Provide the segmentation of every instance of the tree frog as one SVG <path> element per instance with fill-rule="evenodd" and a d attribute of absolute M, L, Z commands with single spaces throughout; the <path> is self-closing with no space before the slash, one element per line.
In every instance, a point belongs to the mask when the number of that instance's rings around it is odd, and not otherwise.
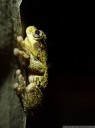
<path fill-rule="evenodd" d="M 14 55 L 19 59 L 20 63 L 20 64 L 26 71 L 24 75 L 23 73 L 19 68 L 16 72 L 16 81 L 17 81 L 14 85 L 14 89 L 16 90 L 17 94 L 19 97 L 23 106 L 24 110 L 27 111 L 35 108 L 39 105 L 40 105 L 43 98 L 43 95 L 42 90 L 45 89 L 48 83 L 48 74 L 47 57 L 47 48 L 46 39 L 46 35 L 42 30 L 38 30 L 35 26 L 30 26 L 26 28 L 26 38 L 24 39 L 23 40 L 22 36 L 17 37 L 17 48 L 14 48 Z"/>

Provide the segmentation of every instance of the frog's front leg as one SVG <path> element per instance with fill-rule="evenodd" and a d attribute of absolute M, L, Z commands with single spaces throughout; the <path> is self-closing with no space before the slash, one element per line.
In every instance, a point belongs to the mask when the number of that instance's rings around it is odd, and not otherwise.
<path fill-rule="evenodd" d="M 16 57 L 19 58 L 22 64 L 23 65 L 27 66 L 29 61 L 29 54 L 28 56 L 26 52 L 25 51 L 25 50 L 23 46 L 24 46 L 24 41 L 22 37 L 23 36 L 18 36 L 17 39 L 17 43 L 19 47 L 20 48 L 14 48 L 13 52 Z"/>
<path fill-rule="evenodd" d="M 18 49 L 19 48 L 14 48 L 14 55 L 20 57 L 22 57 L 28 59 L 29 57 L 25 52 Z"/>
<path fill-rule="evenodd" d="M 27 66 L 29 65 L 29 57 L 25 52 L 18 49 L 19 48 L 14 48 L 14 55 L 18 57 L 16 58 L 20 58 L 19 59 L 22 63 L 22 65 Z"/>

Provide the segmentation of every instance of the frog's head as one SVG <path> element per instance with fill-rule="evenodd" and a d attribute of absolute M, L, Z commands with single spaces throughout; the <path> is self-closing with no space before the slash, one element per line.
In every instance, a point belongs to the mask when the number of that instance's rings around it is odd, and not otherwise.
<path fill-rule="evenodd" d="M 40 30 L 39 31 L 36 27 L 32 26 L 28 26 L 30 27 L 27 27 L 26 31 L 27 37 L 30 41 L 35 40 L 37 40 L 46 39 L 46 36 L 44 32 Z"/>

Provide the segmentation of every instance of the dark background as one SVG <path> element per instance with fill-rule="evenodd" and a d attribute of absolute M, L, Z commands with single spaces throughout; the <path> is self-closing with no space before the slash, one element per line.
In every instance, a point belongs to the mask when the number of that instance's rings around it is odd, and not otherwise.
<path fill-rule="evenodd" d="M 64 125 L 95 125 L 95 50 L 94 46 L 95 38 L 95 12 L 93 7 L 88 4 L 88 5 L 81 3 L 75 3 L 71 5 L 71 3 L 66 3 L 59 1 L 52 2 L 47 0 L 43 3 L 42 1 L 24 0 L 21 6 L 21 11 L 22 23 L 25 28 L 30 25 L 35 25 L 39 29 L 43 30 L 47 36 L 48 53 L 49 73 L 49 82 L 47 92 L 45 107 L 44 113 L 42 118 L 37 125 L 37 127 L 41 125 L 41 127 L 49 128 L 51 127 L 56 128 L 60 128 Z"/>

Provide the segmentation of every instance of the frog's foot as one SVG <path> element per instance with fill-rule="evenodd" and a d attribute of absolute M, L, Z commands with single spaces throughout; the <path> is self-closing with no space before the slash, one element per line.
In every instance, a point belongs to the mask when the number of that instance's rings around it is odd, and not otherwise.
<path fill-rule="evenodd" d="M 40 105 L 41 105 L 43 97 L 43 95 L 39 87 L 34 83 L 30 83 L 26 88 L 26 92 L 23 98 L 23 104 L 24 110 L 28 112 L 30 110 L 36 110 L 36 108 Z"/>
<path fill-rule="evenodd" d="M 19 95 L 25 92 L 26 87 L 26 83 L 23 76 L 22 77 L 21 70 L 19 69 L 17 70 L 16 71 L 16 81 L 18 81 L 14 84 L 14 88 L 16 91 L 18 95 L 19 93 Z"/>
<path fill-rule="evenodd" d="M 15 56 L 22 57 L 26 59 L 30 58 L 29 57 L 25 52 L 18 49 L 19 48 L 14 48 L 14 51 L 13 52 Z"/>

